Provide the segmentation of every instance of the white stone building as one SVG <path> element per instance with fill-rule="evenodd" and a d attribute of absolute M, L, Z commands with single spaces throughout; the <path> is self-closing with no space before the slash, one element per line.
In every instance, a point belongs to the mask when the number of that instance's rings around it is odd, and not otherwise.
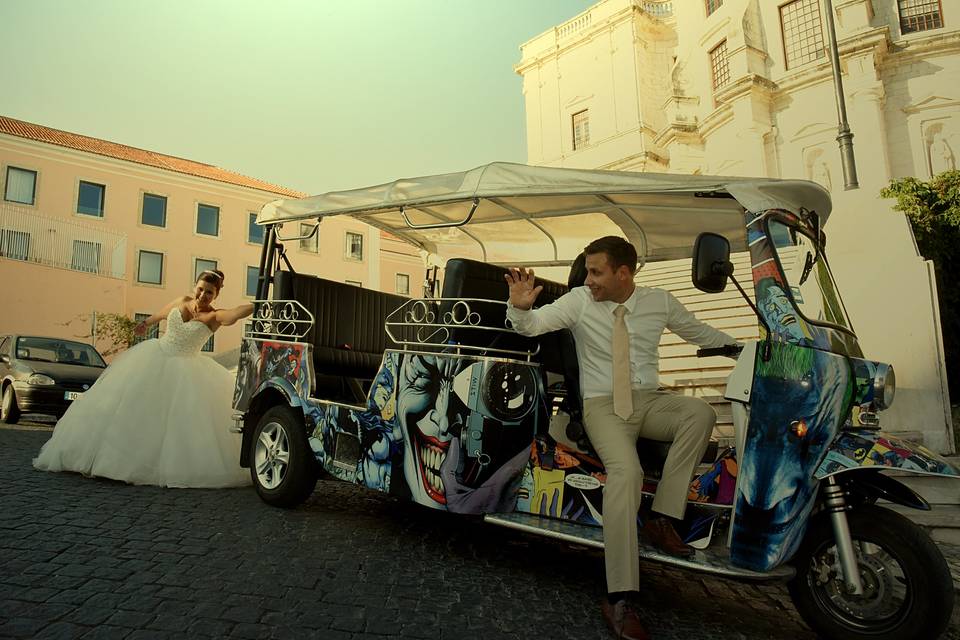
<path fill-rule="evenodd" d="M 602 0 L 583 13 L 523 44 L 516 71 L 523 78 L 529 163 L 541 165 L 638 171 L 807 178 L 821 182 L 834 194 L 834 212 L 828 224 L 829 258 L 867 357 L 893 363 L 898 373 L 898 399 L 883 418 L 885 429 L 907 433 L 946 453 L 954 449 L 933 267 L 918 254 L 907 221 L 878 192 L 893 179 L 912 175 L 923 178 L 957 166 L 960 153 L 960 0 L 833 0 L 845 98 L 859 174 L 859 189 L 846 190 L 837 141 L 838 121 L 823 0 Z M 687 290 L 690 303 L 710 317 L 710 305 Z M 747 333 L 745 313 L 735 327 Z M 659 265 L 660 281 L 672 282 Z"/>

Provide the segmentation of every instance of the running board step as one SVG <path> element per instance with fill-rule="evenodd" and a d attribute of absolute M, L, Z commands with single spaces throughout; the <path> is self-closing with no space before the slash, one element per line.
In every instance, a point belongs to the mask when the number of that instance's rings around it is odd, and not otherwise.
<path fill-rule="evenodd" d="M 695 555 L 690 559 L 678 558 L 664 554 L 642 540 L 638 542 L 640 558 L 680 568 L 731 578 L 761 581 L 780 580 L 789 580 L 795 573 L 793 566 L 781 565 L 768 572 L 759 572 L 737 567 L 731 564 L 725 547 L 721 542 L 704 550 L 695 550 Z M 583 525 L 561 520 L 525 513 L 515 512 L 506 514 L 485 514 L 484 520 L 492 524 L 571 543 L 599 549 L 604 549 L 602 528 Z"/>

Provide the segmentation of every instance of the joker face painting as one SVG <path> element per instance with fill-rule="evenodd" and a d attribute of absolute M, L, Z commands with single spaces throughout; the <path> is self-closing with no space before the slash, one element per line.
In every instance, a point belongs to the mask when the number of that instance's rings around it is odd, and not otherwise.
<path fill-rule="evenodd" d="M 402 360 L 397 401 L 397 414 L 403 433 L 405 449 L 404 456 L 404 474 L 413 498 L 418 503 L 436 508 L 444 508 L 446 504 L 445 489 L 441 474 L 441 468 L 446 460 L 453 436 L 459 433 L 466 410 L 452 392 L 453 380 L 461 363 L 460 359 L 413 355 Z"/>

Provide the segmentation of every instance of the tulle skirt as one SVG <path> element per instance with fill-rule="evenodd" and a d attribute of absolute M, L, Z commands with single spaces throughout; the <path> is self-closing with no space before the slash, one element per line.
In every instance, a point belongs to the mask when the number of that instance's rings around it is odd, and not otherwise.
<path fill-rule="evenodd" d="M 37 469 L 52 471 L 71 471 L 138 484 L 169 487 L 218 488 L 251 484 L 249 470 L 239 467 L 241 436 L 231 431 L 234 378 L 226 369 L 209 358 L 198 355 L 174 355 L 167 352 L 159 339 L 140 343 L 117 357 L 90 389 L 72 403 L 33 463 Z"/>

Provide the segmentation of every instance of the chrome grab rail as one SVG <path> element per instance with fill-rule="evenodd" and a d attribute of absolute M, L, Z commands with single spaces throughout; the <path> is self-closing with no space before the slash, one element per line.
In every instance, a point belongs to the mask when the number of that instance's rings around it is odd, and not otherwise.
<path fill-rule="evenodd" d="M 451 341 L 451 331 L 459 329 L 493 332 L 503 335 L 517 335 L 507 319 L 502 327 L 488 326 L 481 324 L 482 319 L 479 313 L 471 309 L 470 303 L 481 303 L 507 306 L 505 301 L 470 298 L 432 298 L 430 299 L 412 299 L 407 301 L 388 315 L 385 322 L 385 330 L 389 338 L 396 344 L 405 347 L 427 347 L 444 350 L 482 352 L 490 355 L 521 356 L 529 360 L 539 353 L 539 343 L 535 350 L 520 350 L 486 346 L 469 345 Z M 439 307 L 442 302 L 452 302 L 451 308 L 438 318 Z M 397 330 L 405 327 L 413 330 L 413 339 L 407 339 Z"/>
<path fill-rule="evenodd" d="M 255 310 L 250 320 L 245 324 L 243 337 L 262 340 L 279 339 L 293 339 L 302 340 L 309 332 L 314 323 L 314 315 L 297 300 L 254 300 Z"/>

